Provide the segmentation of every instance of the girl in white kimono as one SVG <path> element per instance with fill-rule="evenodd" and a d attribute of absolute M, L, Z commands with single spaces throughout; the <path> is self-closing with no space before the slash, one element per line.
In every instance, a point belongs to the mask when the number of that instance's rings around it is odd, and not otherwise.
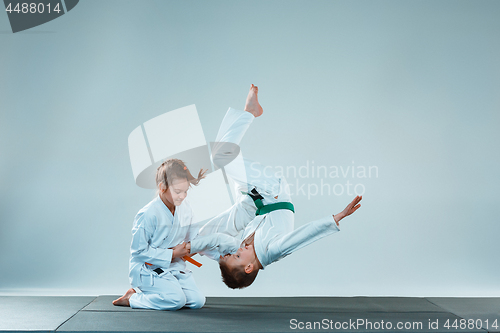
<path fill-rule="evenodd" d="M 132 233 L 131 254 L 129 268 L 129 277 L 132 287 L 124 295 L 113 302 L 114 305 L 129 306 L 133 308 L 164 310 L 176 310 L 182 307 L 195 308 L 201 308 L 205 302 L 205 297 L 197 287 L 191 273 L 186 267 L 183 257 L 190 254 L 188 242 L 195 232 L 191 228 L 192 210 L 186 197 L 191 184 L 197 185 L 204 176 L 204 171 L 200 170 L 197 178 L 193 177 L 183 162 L 176 159 L 169 159 L 157 168 L 156 181 L 158 189 L 158 196 L 139 211 L 135 218 Z"/>
<path fill-rule="evenodd" d="M 357 196 L 342 212 L 307 224 L 294 230 L 294 214 L 288 184 L 283 177 L 269 176 L 264 166 L 242 158 L 241 155 L 226 165 L 226 161 L 231 159 L 232 152 L 224 142 L 239 144 L 244 134 L 254 119 L 262 114 L 263 110 L 257 99 L 258 88 L 252 85 L 247 100 L 244 112 L 230 108 L 222 123 L 216 141 L 220 145 L 214 149 L 214 163 L 223 166 L 227 175 L 236 183 L 240 199 L 231 208 L 209 221 L 200 231 L 197 237 L 191 241 L 191 253 L 199 252 L 219 262 L 222 276 L 227 286 L 234 289 L 247 287 L 253 282 L 259 270 L 263 269 L 268 265 L 313 242 L 338 231 L 340 220 L 356 211 L 360 206 L 361 196 Z M 226 254 L 229 248 L 238 250 L 232 254 Z"/>

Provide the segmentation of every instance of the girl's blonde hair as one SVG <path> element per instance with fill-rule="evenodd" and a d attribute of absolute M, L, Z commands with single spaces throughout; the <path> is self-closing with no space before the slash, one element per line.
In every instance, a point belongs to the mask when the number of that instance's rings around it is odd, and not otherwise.
<path fill-rule="evenodd" d="M 196 179 L 190 172 L 183 161 L 178 159 L 168 159 L 160 165 L 157 169 L 156 175 L 157 195 L 164 189 L 164 190 L 168 189 L 168 186 L 171 185 L 174 180 L 179 179 L 186 179 L 190 184 L 197 185 L 201 179 L 205 178 L 205 172 L 201 168 Z"/>

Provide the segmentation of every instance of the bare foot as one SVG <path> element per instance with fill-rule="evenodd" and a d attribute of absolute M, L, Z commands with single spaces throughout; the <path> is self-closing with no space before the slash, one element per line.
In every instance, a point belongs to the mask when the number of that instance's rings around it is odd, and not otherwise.
<path fill-rule="evenodd" d="M 120 306 L 130 306 L 129 300 L 131 296 L 132 295 L 137 292 L 132 288 L 130 288 L 123 296 L 113 301 L 113 305 Z"/>
<path fill-rule="evenodd" d="M 263 109 L 259 103 L 258 100 L 257 96 L 258 92 L 258 87 L 252 84 L 246 100 L 246 104 L 244 110 L 249 112 L 253 114 L 256 117 L 260 117 L 263 113 Z"/>

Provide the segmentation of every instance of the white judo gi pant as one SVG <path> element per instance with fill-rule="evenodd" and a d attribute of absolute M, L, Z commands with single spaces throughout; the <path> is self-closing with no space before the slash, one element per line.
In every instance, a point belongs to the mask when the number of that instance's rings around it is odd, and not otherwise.
<path fill-rule="evenodd" d="M 231 143 L 239 145 L 245 133 L 250 125 L 253 121 L 254 117 L 251 113 L 244 111 L 239 111 L 232 108 L 229 108 L 221 124 L 216 140 L 216 144 L 212 151 L 214 164 L 217 166 L 223 166 L 226 174 L 235 184 L 236 190 L 236 196 L 241 196 L 240 190 L 247 191 L 256 186 L 260 191 L 261 195 L 275 196 L 280 194 L 280 184 L 282 177 L 278 177 L 271 172 L 267 167 L 257 162 L 243 158 L 241 151 L 235 159 L 231 147 L 223 143 Z"/>
<path fill-rule="evenodd" d="M 204 235 L 216 232 L 224 233 L 242 240 L 254 233 L 254 247 L 256 255 L 263 268 L 312 243 L 339 230 L 332 215 L 323 218 L 306 224 L 294 230 L 294 213 L 287 209 L 276 210 L 266 214 L 255 216 L 256 209 L 253 202 L 248 195 L 239 195 L 238 201 L 229 209 L 211 220 L 200 230 L 199 235 Z M 258 163 L 247 160 L 240 155 L 231 160 L 234 155 L 230 145 L 224 145 L 224 142 L 238 144 L 253 120 L 253 116 L 249 113 L 230 108 L 226 114 L 220 128 L 217 138 L 218 143 L 213 151 L 214 164 L 223 166 L 228 177 L 234 181 L 237 187 L 243 191 L 249 191 L 254 187 L 262 197 L 264 205 L 280 202 L 291 202 L 289 187 L 284 177 L 266 173 L 266 167 Z"/>
<path fill-rule="evenodd" d="M 132 295 L 129 300 L 131 308 L 135 308 L 161 310 L 177 310 L 184 307 L 195 309 L 201 308 L 205 303 L 205 297 L 197 287 L 191 272 L 181 272 L 177 270 L 168 271 L 159 275 L 154 272 L 143 270 L 144 274 L 140 274 L 141 285 L 133 289 L 139 289 L 143 292 L 138 292 Z"/>
<path fill-rule="evenodd" d="M 216 166 L 222 166 L 229 180 L 233 181 L 236 203 L 229 209 L 210 220 L 200 231 L 199 235 L 204 236 L 214 233 L 223 233 L 235 237 L 252 222 L 257 226 L 264 216 L 256 217 L 256 207 L 254 202 L 246 193 L 255 188 L 264 199 L 265 204 L 278 202 L 277 197 L 282 201 L 291 202 L 289 189 L 285 179 L 271 173 L 266 166 L 243 157 L 241 151 L 235 159 L 231 146 L 223 143 L 231 143 L 239 145 L 245 133 L 255 118 L 251 113 L 229 108 L 219 129 L 215 145 L 212 151 L 213 161 Z M 294 217 L 292 212 L 286 210 L 285 214 L 287 218 L 284 224 L 289 231 L 293 230 Z"/>

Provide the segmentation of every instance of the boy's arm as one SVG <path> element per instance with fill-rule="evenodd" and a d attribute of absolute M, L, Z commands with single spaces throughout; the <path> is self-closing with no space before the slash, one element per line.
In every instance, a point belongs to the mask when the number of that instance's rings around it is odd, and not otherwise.
<path fill-rule="evenodd" d="M 359 202 L 362 200 L 362 196 L 356 196 L 353 200 L 341 213 L 334 215 L 333 216 L 338 227 L 339 225 L 340 220 L 354 213 L 360 206 Z"/>
<path fill-rule="evenodd" d="M 322 238 L 339 231 L 339 229 L 332 215 L 319 220 L 308 223 L 298 228 L 276 240 L 270 247 L 268 250 L 273 258 L 281 258 L 306 246 Z"/>
<path fill-rule="evenodd" d="M 235 238 L 228 235 L 219 233 L 218 233 L 197 237 L 191 241 L 190 246 L 190 253 L 199 253 L 208 257 L 215 260 L 224 255 L 236 252 L 239 246 L 238 242 Z"/>
<path fill-rule="evenodd" d="M 339 221 L 355 212 L 360 206 L 361 196 L 357 196 L 341 213 L 330 216 L 324 218 L 304 225 L 283 236 L 283 237 L 277 240 L 269 250 L 270 251 L 276 251 L 276 257 L 281 258 L 310 244 L 322 238 L 339 231 Z"/>

